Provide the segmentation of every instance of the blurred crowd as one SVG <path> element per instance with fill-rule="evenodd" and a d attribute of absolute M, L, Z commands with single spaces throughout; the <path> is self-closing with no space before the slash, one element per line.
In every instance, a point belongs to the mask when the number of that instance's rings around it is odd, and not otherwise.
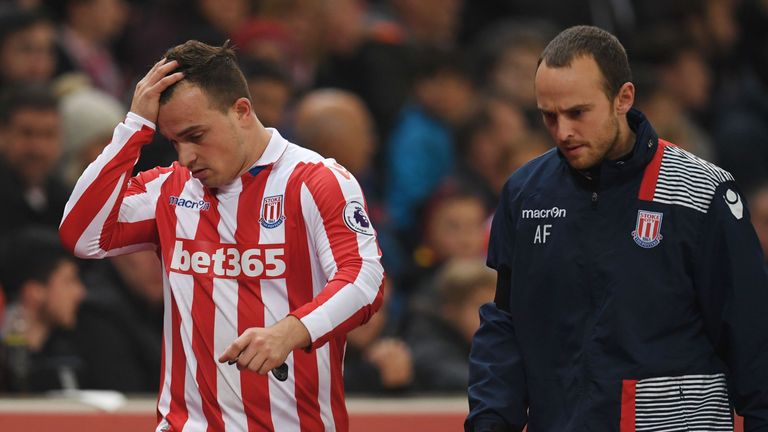
<path fill-rule="evenodd" d="M 490 219 L 504 181 L 519 167 L 552 147 L 536 108 L 533 79 L 539 53 L 555 34 L 573 24 L 594 24 L 615 33 L 628 48 L 638 95 L 636 106 L 647 114 L 660 136 L 732 172 L 748 197 L 754 225 L 768 252 L 768 0 L 481 0 L 0 0 L 0 195 L 4 202 L 0 220 L 0 392 L 37 392 L 59 389 L 112 389 L 130 393 L 157 392 L 160 376 L 163 291 L 160 264 L 155 253 L 141 253 L 92 262 L 78 260 L 64 252 L 55 233 L 74 181 L 110 140 L 113 128 L 126 115 L 135 83 L 167 48 L 192 38 L 218 46 L 228 40 L 236 46 L 258 118 L 293 141 L 336 160 L 354 174 L 365 190 L 371 218 L 376 226 L 388 276 L 385 307 L 366 325 L 349 334 L 345 370 L 348 394 L 412 394 L 465 392 L 470 338 L 479 325 L 478 306 L 494 299 L 495 273 L 484 266 Z M 137 163 L 137 170 L 170 164 L 176 158 L 172 147 L 158 134 Z"/>

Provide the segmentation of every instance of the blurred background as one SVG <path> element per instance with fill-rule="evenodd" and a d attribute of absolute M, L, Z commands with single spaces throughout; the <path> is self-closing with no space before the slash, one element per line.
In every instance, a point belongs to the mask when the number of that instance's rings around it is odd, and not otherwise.
<path fill-rule="evenodd" d="M 53 390 L 98 389 L 133 394 L 156 394 L 159 383 L 162 307 L 162 282 L 157 257 L 151 252 L 92 262 L 78 261 L 62 250 L 55 232 L 74 181 L 110 140 L 112 130 L 125 116 L 136 82 L 167 48 L 192 38 L 216 45 L 229 40 L 236 46 L 259 119 L 293 141 L 335 159 L 355 175 L 363 187 L 379 239 L 389 279 L 385 306 L 367 325 L 350 333 L 345 368 L 348 394 L 400 397 L 465 394 L 470 338 L 478 326 L 477 308 L 493 298 L 496 274 L 483 266 L 490 222 L 502 184 L 518 167 L 552 147 L 536 109 L 533 81 L 538 55 L 555 33 L 574 24 L 595 24 L 614 33 L 627 48 L 637 89 L 637 106 L 647 114 L 660 136 L 732 172 L 746 194 L 764 250 L 768 249 L 768 1 L 760 0 L 278 0 L 0 0 L 0 189 L 4 203 L 0 218 L 0 393 L 32 395 Z M 176 154 L 160 135 L 143 152 L 136 170 L 171 164 Z"/>

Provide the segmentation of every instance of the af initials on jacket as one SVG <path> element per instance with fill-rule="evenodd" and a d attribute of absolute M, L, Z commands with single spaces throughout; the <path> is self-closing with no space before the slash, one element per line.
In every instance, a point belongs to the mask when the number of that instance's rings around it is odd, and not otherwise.
<path fill-rule="evenodd" d="M 150 142 L 156 125 L 129 112 L 127 120 L 116 128 L 112 142 L 80 178 L 64 213 L 60 229 L 63 241 L 80 257 L 97 258 L 144 250 L 158 250 L 163 265 L 165 308 L 163 359 L 157 430 L 191 431 L 348 430 L 348 421 L 344 400 L 342 368 L 346 332 L 368 320 L 381 304 L 383 275 L 374 229 L 367 217 L 362 192 L 356 180 L 340 165 L 283 139 L 276 130 L 270 128 L 271 138 L 262 156 L 249 171 L 222 188 L 206 188 L 178 163 L 129 177 L 142 146 Z M 313 342 L 309 350 L 296 350 L 288 356 L 289 378 L 286 382 L 217 362 L 217 358 L 246 328 L 271 326 L 291 313 L 307 327 Z"/>
<path fill-rule="evenodd" d="M 499 272 L 496 302 L 481 309 L 482 325 L 474 340 L 471 358 L 469 395 L 471 410 L 466 430 L 521 430 L 526 423 L 531 432 L 598 431 L 732 431 L 732 405 L 745 419 L 747 427 L 768 427 L 768 282 L 759 245 L 740 191 L 727 172 L 659 138 L 641 112 L 632 110 L 627 117 L 637 139 L 632 153 L 622 160 L 605 162 L 587 174 L 573 170 L 555 149 L 520 168 L 506 184 L 493 223 L 488 263 Z"/>

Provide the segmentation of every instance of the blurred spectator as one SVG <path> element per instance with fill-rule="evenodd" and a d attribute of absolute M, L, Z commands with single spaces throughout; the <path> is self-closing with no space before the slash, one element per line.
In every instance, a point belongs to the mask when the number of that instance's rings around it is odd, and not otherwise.
<path fill-rule="evenodd" d="M 462 40 L 467 41 L 472 40 L 472 36 L 502 20 L 512 17 L 521 18 L 527 20 L 539 20 L 544 19 L 553 23 L 558 30 L 575 25 L 593 24 L 607 30 L 622 38 L 632 34 L 637 26 L 649 21 L 644 21 L 639 18 L 637 12 L 638 5 L 652 0 L 575 0 L 564 2 L 560 0 L 485 0 L 483 1 L 466 1 L 462 13 Z M 667 9 L 670 3 L 685 3 L 685 0 L 672 2 L 667 1 L 657 8 Z"/>
<path fill-rule="evenodd" d="M 142 7 L 134 9 L 135 14 L 126 32 L 126 60 L 134 74 L 145 70 L 159 60 L 168 46 L 174 46 L 191 39 L 214 45 L 221 45 L 226 39 L 231 38 L 253 13 L 253 0 L 157 0 L 151 2 L 147 1 Z"/>
<path fill-rule="evenodd" d="M 391 287 L 387 286 L 384 291 L 384 302 L 381 309 L 366 324 L 355 329 L 347 334 L 347 349 L 344 360 L 344 376 L 346 393 L 375 394 L 404 392 L 410 388 L 415 378 L 410 350 L 402 339 L 392 336 L 395 326 L 388 318 L 388 300 L 391 296 Z"/>
<path fill-rule="evenodd" d="M 392 133 L 388 146 L 386 175 L 387 187 L 385 199 L 388 213 L 392 219 L 394 228 L 403 234 L 404 239 L 411 238 L 422 205 L 443 179 L 455 169 L 456 152 L 453 130 L 469 118 L 474 107 L 475 93 L 460 56 L 453 52 L 430 49 L 425 49 L 419 56 L 419 66 L 414 77 L 411 102 L 402 109 L 399 121 Z"/>
<path fill-rule="evenodd" d="M 56 63 L 54 48 L 55 28 L 49 18 L 37 9 L 23 9 L 13 5 L 4 4 L 0 9 L 0 85 L 5 86 L 21 83 L 30 83 L 43 84 L 48 82 L 54 74 Z"/>
<path fill-rule="evenodd" d="M 3 356 L 5 363 L 3 371 L 7 390 L 15 392 L 37 392 L 55 389 L 78 389 L 78 374 L 83 372 L 81 362 L 70 341 L 69 332 L 76 324 L 78 307 L 86 291 L 79 277 L 77 264 L 61 245 L 56 230 L 49 228 L 25 228 L 6 239 L 0 266 L 0 279 L 8 294 L 9 305 L 2 328 Z M 93 340 L 90 349 L 94 349 Z"/>
<path fill-rule="evenodd" d="M 141 392 L 155 392 L 159 388 L 158 371 L 160 367 L 162 342 L 163 288 L 159 260 L 154 251 L 143 251 L 111 258 L 109 262 L 104 261 L 92 264 L 82 276 L 88 288 L 88 294 L 80 308 L 77 326 L 73 335 L 73 343 L 81 355 L 87 374 L 81 378 L 82 387 L 97 389 L 109 389 L 132 393 Z M 99 341 L 98 349 L 93 348 L 94 341 Z"/>
<path fill-rule="evenodd" d="M 529 127 L 539 127 L 541 123 L 534 92 L 534 72 L 537 66 L 539 54 L 557 31 L 547 21 L 519 20 L 504 20 L 481 32 L 474 44 L 472 52 L 475 58 L 473 65 L 475 82 L 480 86 L 484 86 L 488 92 L 509 99 L 523 110 Z"/>
<path fill-rule="evenodd" d="M 111 49 L 113 41 L 122 34 L 128 19 L 128 5 L 125 0 L 49 0 L 49 5 L 57 14 L 61 20 L 61 26 L 58 38 L 58 75 L 71 72 L 83 72 L 88 76 L 94 86 L 119 99 L 124 99 L 128 84 L 128 80 L 117 63 Z"/>
<path fill-rule="evenodd" d="M 404 289 L 423 295 L 430 296 L 433 290 L 431 284 L 435 275 L 444 263 L 456 258 L 481 258 L 485 256 L 488 237 L 488 212 L 481 195 L 474 189 L 453 179 L 450 179 L 443 183 L 430 199 L 425 210 L 420 244 L 413 253 L 414 268 L 405 276 L 403 283 Z"/>
<path fill-rule="evenodd" d="M 274 63 L 246 57 L 240 59 L 240 64 L 246 79 L 253 104 L 253 110 L 264 126 L 278 128 L 283 126 L 286 109 L 293 93 L 293 86 L 289 76 L 285 73 Z"/>
<path fill-rule="evenodd" d="M 333 89 L 319 89 L 309 93 L 298 103 L 295 114 L 295 133 L 297 142 L 314 150 L 326 157 L 335 159 L 339 164 L 347 169 L 361 181 L 370 174 L 371 158 L 376 147 L 376 140 L 370 114 L 360 98 L 349 92 Z"/>
<path fill-rule="evenodd" d="M 85 169 L 102 151 L 105 146 L 110 142 L 114 129 L 125 117 L 127 111 L 115 98 L 104 92 L 82 83 L 74 88 L 63 89 L 60 105 L 63 133 L 63 178 L 69 185 L 73 185 Z"/>
<path fill-rule="evenodd" d="M 694 119 L 708 108 L 712 89 L 712 75 L 706 60 L 690 38 L 676 28 L 658 28 L 646 35 L 639 36 L 634 49 L 636 59 L 644 64 L 634 68 L 634 79 L 639 90 L 636 104 L 654 124 L 655 129 L 659 135 L 702 158 L 713 162 L 715 156 L 712 140 L 703 128 L 698 125 Z"/>
<path fill-rule="evenodd" d="M 458 33 L 459 21 L 463 0 L 391 0 L 390 3 L 398 21 L 401 25 L 409 42 L 418 46 L 429 46 L 444 49 L 451 49 L 455 46 Z"/>
<path fill-rule="evenodd" d="M 420 392 L 465 392 L 468 384 L 468 359 L 472 337 L 480 324 L 478 312 L 481 305 L 493 300 L 496 286 L 496 276 L 494 271 L 486 267 L 482 259 L 451 260 L 440 272 L 435 285 L 437 301 L 427 304 L 416 304 L 406 325 L 404 337 L 412 353 L 416 376 L 414 390 Z"/>
<path fill-rule="evenodd" d="M 284 24 L 274 19 L 270 19 L 256 16 L 250 19 L 232 35 L 232 41 L 237 48 L 240 58 L 251 59 L 276 65 L 280 69 L 286 71 L 292 83 L 296 76 L 304 73 L 301 69 L 299 47 L 294 37 Z"/>
<path fill-rule="evenodd" d="M 458 163 L 456 175 L 461 181 L 474 187 L 483 197 L 489 210 L 495 209 L 503 185 L 519 163 L 518 158 L 530 158 L 546 151 L 549 147 L 540 145 L 542 140 L 533 139 L 533 133 L 528 128 L 521 109 L 506 98 L 491 96 L 481 101 L 480 107 L 466 123 L 458 131 Z"/>
<path fill-rule="evenodd" d="M 412 46 L 407 42 L 404 28 L 391 17 L 383 17 L 369 7 L 369 3 L 358 0 L 332 0 L 323 3 L 323 57 L 318 65 L 315 77 L 315 86 L 340 88 L 354 92 L 360 96 L 371 110 L 378 134 L 383 140 L 387 139 L 399 112 L 407 98 L 412 79 Z"/>
<path fill-rule="evenodd" d="M 257 10 L 258 18 L 254 23 L 269 23 L 272 28 L 272 35 L 278 37 L 273 41 L 281 43 L 277 45 L 271 44 L 265 47 L 261 38 L 251 37 L 249 43 L 242 46 L 245 52 L 263 52 L 265 48 L 279 48 L 283 50 L 282 54 L 289 63 L 289 69 L 294 85 L 300 90 L 311 88 L 316 66 L 322 53 L 323 33 L 322 11 L 324 2 L 319 2 L 315 0 L 259 0 Z"/>
<path fill-rule="evenodd" d="M 29 224 L 41 224 L 58 228 L 70 190 L 54 174 L 61 155 L 61 121 L 58 102 L 48 87 L 32 86 L 16 86 L 5 90 L 0 97 L 0 187 L 7 207 L 0 215 L 0 233 L 5 233 Z"/>
<path fill-rule="evenodd" d="M 766 262 L 766 266 L 768 266 L 768 181 L 764 181 L 761 185 L 749 193 L 747 201 L 749 205 L 751 220 L 756 232 L 761 245 Z"/>
<path fill-rule="evenodd" d="M 744 40 L 744 54 L 747 62 L 741 65 L 736 78 L 721 90 L 717 102 L 713 107 L 715 111 L 713 133 L 719 165 L 733 174 L 736 180 L 744 190 L 750 190 L 758 186 L 768 175 L 768 107 L 768 2 L 746 2 L 745 15 L 745 30 L 753 36 Z"/>

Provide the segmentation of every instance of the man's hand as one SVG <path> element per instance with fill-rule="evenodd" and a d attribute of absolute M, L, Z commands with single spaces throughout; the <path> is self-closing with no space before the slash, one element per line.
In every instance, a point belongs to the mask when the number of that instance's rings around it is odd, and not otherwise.
<path fill-rule="evenodd" d="M 178 66 L 178 62 L 174 60 L 168 63 L 165 58 L 157 62 L 137 84 L 131 104 L 130 111 L 156 124 L 158 115 L 160 94 L 166 89 L 183 78 L 183 73 L 179 72 L 168 74 Z"/>
<path fill-rule="evenodd" d="M 401 340 L 393 338 L 388 338 L 377 341 L 366 352 L 367 359 L 379 369 L 381 380 L 384 387 L 389 389 L 400 388 L 410 385 L 413 380 L 413 365 L 410 351 L 405 343 Z"/>
<path fill-rule="evenodd" d="M 295 316 L 289 316 L 270 327 L 264 328 L 250 328 L 244 331 L 224 352 L 218 360 L 222 363 L 227 362 L 236 362 L 239 370 L 247 369 L 261 374 L 265 374 L 283 363 L 292 350 L 309 346 L 311 342 L 309 333 L 305 326 Z"/>

